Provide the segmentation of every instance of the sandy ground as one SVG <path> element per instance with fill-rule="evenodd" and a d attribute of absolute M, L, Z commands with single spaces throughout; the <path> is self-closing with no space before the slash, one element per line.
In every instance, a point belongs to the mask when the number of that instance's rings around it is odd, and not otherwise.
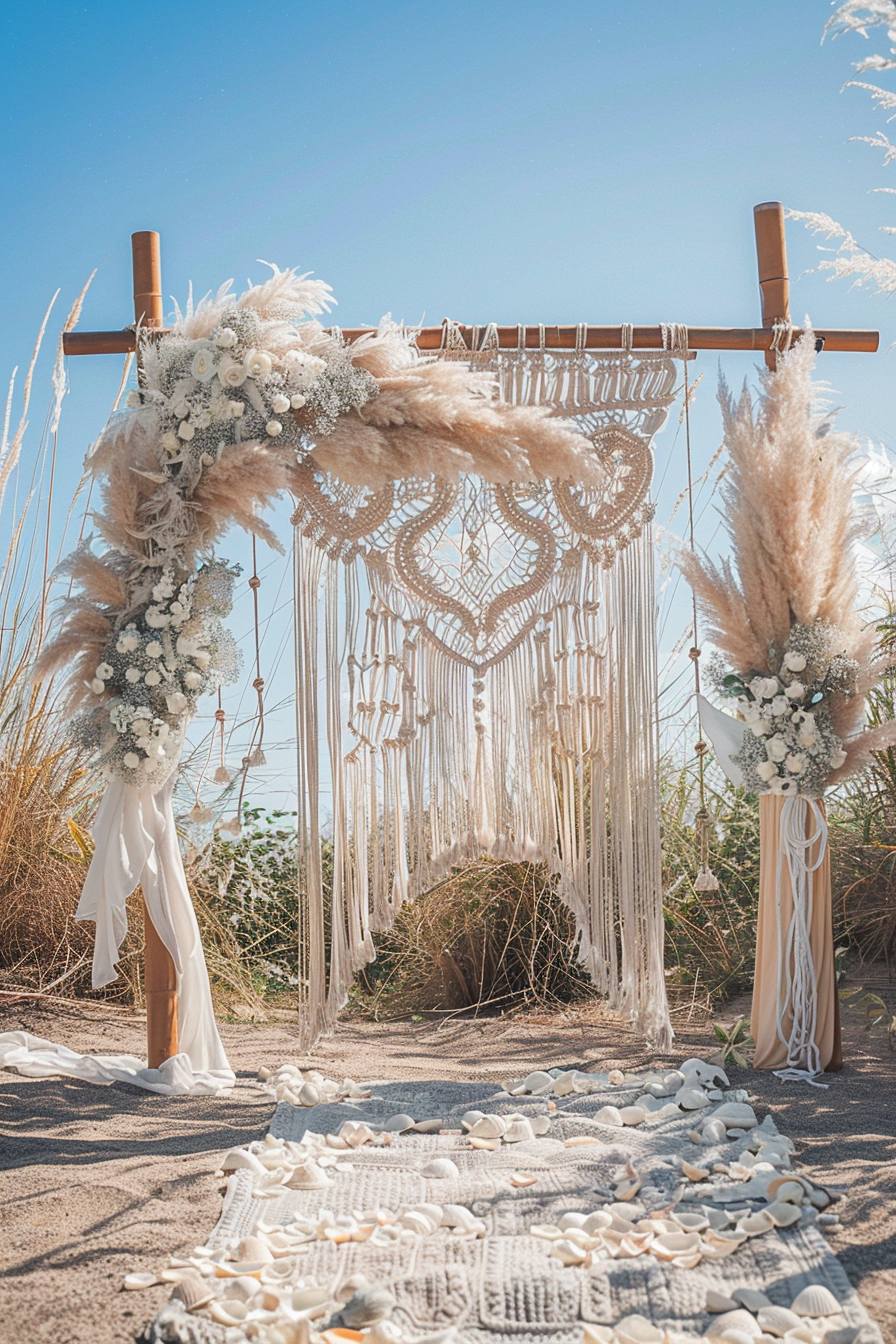
<path fill-rule="evenodd" d="M 159 1269 L 168 1253 L 185 1251 L 204 1239 L 217 1219 L 222 1200 L 213 1173 L 224 1149 L 263 1136 L 274 1106 L 253 1081 L 257 1067 L 299 1058 L 288 1020 L 275 1025 L 225 1024 L 221 1032 L 239 1083 L 229 1097 L 163 1099 L 123 1084 L 104 1088 L 76 1081 L 25 1079 L 9 1071 L 0 1072 L 0 1344 L 128 1344 L 166 1299 L 167 1289 L 123 1292 L 122 1277 L 133 1269 Z M 896 1344 L 896 1059 L 881 1032 L 868 1037 L 858 1020 L 844 1022 L 845 1069 L 825 1091 L 754 1072 L 733 1072 L 730 1080 L 753 1093 L 760 1115 L 771 1109 L 781 1129 L 796 1141 L 799 1160 L 809 1172 L 850 1191 L 830 1240 L 888 1344 Z M 558 1014 L 472 1021 L 345 1025 L 317 1051 L 312 1063 L 331 1076 L 387 1079 L 504 1079 L 540 1066 L 645 1066 L 657 1057 L 645 1055 L 636 1038 L 597 1005 Z M 90 1004 L 0 1009 L 0 1030 L 24 1029 L 87 1053 L 142 1052 L 143 1023 L 133 1015 Z M 678 1014 L 676 1052 L 667 1062 L 715 1050 L 710 1024 Z"/>

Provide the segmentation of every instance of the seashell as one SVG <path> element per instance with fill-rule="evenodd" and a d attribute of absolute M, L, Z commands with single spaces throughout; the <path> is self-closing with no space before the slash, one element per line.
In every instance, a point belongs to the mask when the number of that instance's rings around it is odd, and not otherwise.
<path fill-rule="evenodd" d="M 233 1278 L 250 1277 L 258 1279 L 262 1271 L 268 1262 L 227 1262 L 216 1265 L 215 1276 L 219 1278 Z"/>
<path fill-rule="evenodd" d="M 708 1169 L 701 1167 L 695 1166 L 686 1161 L 682 1161 L 681 1168 L 682 1172 L 690 1181 L 697 1182 L 703 1181 L 709 1177 L 710 1173 Z"/>
<path fill-rule="evenodd" d="M 345 1304 L 331 1323 L 348 1327 L 352 1329 L 362 1329 L 383 1320 L 392 1313 L 396 1305 L 396 1298 L 387 1288 L 375 1284 L 361 1287 Z"/>
<path fill-rule="evenodd" d="M 461 1119 L 461 1125 L 466 1130 L 470 1130 L 475 1123 L 484 1117 L 484 1113 L 476 1110 L 472 1110 L 465 1113 Z"/>
<path fill-rule="evenodd" d="M 598 1123 L 613 1127 L 621 1127 L 623 1123 L 619 1109 L 614 1106 L 609 1105 L 601 1108 L 593 1118 Z"/>
<path fill-rule="evenodd" d="M 619 1114 L 623 1124 L 633 1126 L 641 1124 L 647 1117 L 647 1113 L 642 1107 L 636 1106 L 627 1106 L 620 1108 Z"/>
<path fill-rule="evenodd" d="M 331 1180 L 316 1162 L 311 1159 L 295 1167 L 286 1184 L 291 1189 L 315 1189 L 322 1188 L 334 1184 Z"/>
<path fill-rule="evenodd" d="M 734 1290 L 732 1294 L 737 1304 L 754 1314 L 761 1309 L 772 1306 L 770 1299 L 764 1293 L 759 1290 L 742 1287 Z"/>
<path fill-rule="evenodd" d="M 214 1322 L 228 1326 L 239 1326 L 245 1321 L 250 1310 L 250 1305 L 246 1302 L 235 1299 L 211 1300 L 205 1309 Z"/>
<path fill-rule="evenodd" d="M 498 1151 L 501 1147 L 501 1139 L 495 1138 L 482 1138 L 474 1136 L 469 1136 L 469 1142 L 472 1148 L 490 1151 Z"/>
<path fill-rule="evenodd" d="M 450 1158 L 434 1158 L 422 1168 L 421 1175 L 428 1179 L 437 1179 L 441 1180 L 458 1178 L 460 1174 L 458 1167 Z"/>
<path fill-rule="evenodd" d="M 664 1234 L 654 1239 L 652 1247 L 653 1253 L 663 1259 L 670 1259 L 676 1256 L 685 1255 L 698 1251 L 701 1247 L 701 1241 L 697 1232 L 681 1233 Z"/>
<path fill-rule="evenodd" d="M 680 1109 L 690 1111 L 702 1109 L 710 1105 L 710 1101 L 704 1090 L 694 1087 L 684 1087 L 678 1091 L 675 1097 L 676 1104 Z"/>
<path fill-rule="evenodd" d="M 567 1266 L 590 1264 L 591 1257 L 590 1253 L 568 1238 L 562 1238 L 553 1242 L 551 1254 Z"/>
<path fill-rule="evenodd" d="M 577 1091 L 576 1080 L 576 1072 L 572 1071 L 560 1075 L 553 1080 L 553 1084 L 552 1091 L 555 1096 L 560 1097 L 571 1095 Z"/>
<path fill-rule="evenodd" d="M 839 1215 L 832 1213 L 820 1213 L 817 1220 L 820 1226 L 825 1227 L 832 1227 L 837 1225 L 840 1221 Z"/>
<path fill-rule="evenodd" d="M 325 1136 L 325 1143 L 328 1149 L 339 1151 L 345 1151 L 349 1149 L 350 1145 L 347 1138 L 341 1135 L 333 1135 L 329 1134 Z"/>
<path fill-rule="evenodd" d="M 514 1119 L 507 1127 L 503 1136 L 505 1143 L 512 1143 L 532 1140 L 535 1136 L 531 1124 L 527 1118 Z"/>
<path fill-rule="evenodd" d="M 806 1191 L 801 1181 L 795 1179 L 791 1176 L 779 1176 L 771 1180 L 766 1187 L 766 1198 L 771 1201 L 783 1201 L 800 1204 L 806 1199 Z"/>
<path fill-rule="evenodd" d="M 706 1292 L 705 1308 L 707 1312 L 714 1313 L 727 1313 L 737 1309 L 737 1304 L 733 1299 L 714 1289 L 708 1288 Z"/>
<path fill-rule="evenodd" d="M 615 1325 L 614 1332 L 617 1340 L 622 1344 L 662 1344 L 665 1337 L 664 1331 L 654 1325 L 641 1315 L 634 1314 L 624 1318 Z"/>
<path fill-rule="evenodd" d="M 577 1135 L 564 1140 L 564 1147 L 572 1147 L 594 1145 L 600 1144 L 601 1140 L 595 1136 L 589 1135 Z"/>
<path fill-rule="evenodd" d="M 550 1130 L 550 1119 L 546 1116 L 537 1115 L 529 1117 L 529 1123 L 535 1136 L 538 1137 L 546 1135 Z"/>
<path fill-rule="evenodd" d="M 123 1283 L 124 1288 L 131 1291 L 139 1290 L 154 1286 L 161 1281 L 155 1273 L 140 1271 L 136 1271 L 125 1276 Z"/>
<path fill-rule="evenodd" d="M 438 1118 L 434 1118 L 417 1122 L 413 1127 L 416 1132 L 423 1133 L 435 1133 L 440 1131 L 443 1125 L 442 1119 Z"/>
<path fill-rule="evenodd" d="M 225 1156 L 220 1165 L 220 1170 L 224 1172 L 241 1169 L 247 1169 L 259 1176 L 266 1175 L 266 1169 L 257 1156 L 253 1153 L 243 1148 L 233 1148 Z"/>
<path fill-rule="evenodd" d="M 202 1308 L 216 1297 L 215 1288 L 197 1272 L 187 1276 L 174 1286 L 170 1296 L 170 1300 L 182 1301 L 188 1312 L 193 1312 Z"/>
<path fill-rule="evenodd" d="M 507 1122 L 504 1117 L 497 1115 L 483 1115 L 469 1127 L 470 1137 L 491 1139 L 503 1137 L 508 1127 Z"/>
<path fill-rule="evenodd" d="M 615 1193 L 617 1201 L 626 1202 L 633 1200 L 640 1190 L 642 1186 L 642 1182 L 640 1178 L 636 1178 L 628 1182 L 624 1183 L 616 1189 Z"/>
<path fill-rule="evenodd" d="M 316 1314 L 321 1314 L 323 1309 L 332 1299 L 330 1291 L 323 1287 L 295 1289 L 289 1299 L 293 1312 L 311 1317 Z"/>
<path fill-rule="evenodd" d="M 853 1344 L 860 1332 L 861 1327 L 852 1327 L 848 1326 L 839 1329 L 827 1330 L 824 1336 L 824 1344 Z"/>
<path fill-rule="evenodd" d="M 223 1300 L 232 1300 L 247 1301 L 261 1291 L 260 1281 L 250 1277 L 237 1277 L 226 1281 L 223 1291 Z"/>
<path fill-rule="evenodd" d="M 727 1102 L 719 1106 L 714 1113 L 713 1118 L 722 1121 L 728 1129 L 737 1128 L 745 1130 L 757 1127 L 759 1123 L 751 1106 L 745 1103 L 737 1102 Z"/>
<path fill-rule="evenodd" d="M 240 1241 L 234 1254 L 233 1259 L 240 1262 L 266 1263 L 272 1261 L 274 1258 L 268 1245 L 257 1236 L 250 1235 Z"/>
<path fill-rule="evenodd" d="M 725 1331 L 720 1338 L 725 1344 L 754 1344 L 754 1340 L 762 1338 L 761 1333 L 757 1336 L 746 1330 L 733 1327 Z"/>
<path fill-rule="evenodd" d="M 592 1235 L 596 1233 L 612 1227 L 613 1221 L 613 1215 L 608 1212 L 604 1209 L 599 1209 L 588 1215 L 584 1224 L 584 1229 Z"/>
<path fill-rule="evenodd" d="M 619 1086 L 623 1084 L 625 1080 L 624 1074 L 619 1069 L 613 1069 L 608 1072 L 607 1077 L 608 1084 L 612 1086 Z"/>
<path fill-rule="evenodd" d="M 689 1081 L 695 1079 L 701 1084 L 713 1084 L 725 1087 L 730 1086 L 727 1074 L 718 1066 L 697 1058 L 690 1058 L 680 1065 L 678 1071 Z"/>
<path fill-rule="evenodd" d="M 296 1263 L 294 1258 L 288 1257 L 263 1265 L 259 1278 L 263 1284 L 284 1287 L 288 1285 L 294 1275 Z"/>
<path fill-rule="evenodd" d="M 579 1229 L 583 1228 L 587 1218 L 586 1213 L 579 1211 L 569 1211 L 561 1217 L 558 1225 L 561 1231 L 568 1231 L 574 1228 Z"/>
<path fill-rule="evenodd" d="M 554 1225 L 550 1224 L 532 1224 L 529 1229 L 530 1235 L 540 1239 L 554 1241 L 562 1237 L 562 1233 L 560 1229 Z"/>
<path fill-rule="evenodd" d="M 582 1344 L 615 1344 L 615 1336 L 612 1328 L 595 1324 L 585 1323 L 582 1328 L 583 1329 Z"/>
<path fill-rule="evenodd" d="M 523 1188 L 534 1185 L 538 1181 L 539 1177 L 535 1175 L 516 1171 L 511 1173 L 509 1178 L 510 1184 L 516 1188 Z"/>
<path fill-rule="evenodd" d="M 424 1214 L 414 1210 L 410 1210 L 402 1215 L 400 1219 L 400 1225 L 419 1235 L 428 1235 L 433 1232 L 440 1222 L 434 1222 Z"/>
<path fill-rule="evenodd" d="M 675 1266 L 679 1268 L 691 1269 L 697 1266 L 700 1262 L 702 1258 L 702 1247 L 701 1249 L 688 1254 L 674 1257 L 671 1262 Z"/>
<path fill-rule="evenodd" d="M 385 1132 L 392 1133 L 402 1133 L 415 1127 L 415 1122 L 412 1116 L 404 1113 L 399 1113 L 386 1121 L 382 1127 Z"/>
<path fill-rule="evenodd" d="M 467 1207 L 456 1204 L 444 1204 L 442 1208 L 442 1214 L 441 1225 L 449 1228 L 468 1225 L 474 1216 Z"/>
<path fill-rule="evenodd" d="M 802 1216 L 799 1205 L 780 1200 L 773 1202 L 766 1207 L 765 1212 L 774 1222 L 777 1227 L 787 1228 L 799 1222 Z"/>
<path fill-rule="evenodd" d="M 729 1330 L 737 1330 L 747 1332 L 751 1338 L 758 1336 L 763 1332 L 753 1316 L 746 1310 L 741 1307 L 717 1316 L 710 1323 L 704 1332 L 707 1339 L 723 1338 Z"/>
<path fill-rule="evenodd" d="M 809 1201 L 816 1209 L 823 1210 L 831 1203 L 831 1196 L 826 1190 L 820 1187 L 813 1187 L 808 1194 Z"/>
<path fill-rule="evenodd" d="M 171 1265 L 160 1272 L 158 1276 L 158 1281 L 167 1283 L 176 1284 L 189 1277 L 196 1272 L 193 1266 L 187 1263 L 179 1265 Z"/>
<path fill-rule="evenodd" d="M 737 1223 L 738 1229 L 744 1232 L 749 1236 L 756 1236 L 771 1230 L 775 1225 L 774 1221 L 765 1210 L 746 1215 L 740 1218 Z"/>
<path fill-rule="evenodd" d="M 778 1337 L 782 1337 L 791 1329 L 799 1328 L 803 1323 L 802 1319 L 790 1309 L 775 1305 L 769 1304 L 758 1309 L 757 1320 L 764 1333 Z"/>
<path fill-rule="evenodd" d="M 709 1221 L 705 1214 L 687 1213 L 675 1213 L 673 1216 L 674 1220 L 684 1232 L 697 1233 L 706 1230 L 709 1226 Z"/>
<path fill-rule="evenodd" d="M 791 1309 L 797 1316 L 814 1318 L 837 1314 L 841 1311 L 840 1303 L 830 1290 L 825 1285 L 813 1284 L 804 1288 L 791 1303 Z"/>
<path fill-rule="evenodd" d="M 298 1091 L 298 1096 L 300 1104 L 304 1107 L 312 1107 L 318 1105 L 321 1100 L 321 1091 L 318 1086 L 311 1082 L 305 1082 Z"/>
<path fill-rule="evenodd" d="M 714 1144 L 720 1142 L 726 1138 L 726 1128 L 724 1121 L 715 1117 L 710 1117 L 703 1125 L 700 1137 L 701 1142 L 705 1144 Z"/>
<path fill-rule="evenodd" d="M 526 1076 L 514 1090 L 512 1095 L 545 1095 L 553 1089 L 554 1081 L 551 1075 L 543 1071 L 535 1071 Z"/>

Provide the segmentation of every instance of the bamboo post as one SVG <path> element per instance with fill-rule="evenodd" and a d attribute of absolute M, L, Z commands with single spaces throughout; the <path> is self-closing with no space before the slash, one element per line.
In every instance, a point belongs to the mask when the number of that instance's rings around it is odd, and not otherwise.
<path fill-rule="evenodd" d="M 754 206 L 754 227 L 762 308 L 762 328 L 771 328 L 779 323 L 790 324 L 789 281 L 787 269 L 784 210 L 781 202 L 766 202 Z M 776 351 L 766 348 L 765 359 L 767 367 L 773 370 L 776 366 Z"/>
<path fill-rule="evenodd" d="M 149 1068 L 157 1068 L 167 1059 L 178 1053 L 177 994 L 177 977 L 172 957 L 155 929 L 144 901 L 145 958 L 144 973 L 147 1019 L 147 1059 Z M 160 236 L 155 231 L 143 231 L 132 234 L 133 285 L 135 322 L 139 327 L 157 329 L 163 326 L 163 303 L 161 287 Z"/>

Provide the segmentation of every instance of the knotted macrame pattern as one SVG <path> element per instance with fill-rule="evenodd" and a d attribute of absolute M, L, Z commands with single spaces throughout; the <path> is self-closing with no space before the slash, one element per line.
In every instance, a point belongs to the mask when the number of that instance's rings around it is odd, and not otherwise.
<path fill-rule="evenodd" d="M 472 471 L 456 479 L 402 477 L 380 487 L 349 484 L 306 459 L 298 474 L 295 526 L 296 639 L 301 921 L 299 934 L 303 1029 L 309 1043 L 332 1025 L 355 973 L 374 956 L 373 932 L 388 930 L 404 902 L 428 890 L 455 866 L 480 857 L 545 864 L 576 921 L 579 956 L 599 989 L 659 1046 L 672 1039 L 664 987 L 657 756 L 656 621 L 651 520 L 652 438 L 663 422 L 676 387 L 675 352 L 647 354 L 498 350 L 493 330 L 474 337 L 473 356 L 449 326 L 442 357 L 492 372 L 505 403 L 548 405 L 587 432 L 603 471 L 587 486 L 560 479 L 489 481 Z M 332 839 L 332 885 L 323 879 L 323 835 Z"/>

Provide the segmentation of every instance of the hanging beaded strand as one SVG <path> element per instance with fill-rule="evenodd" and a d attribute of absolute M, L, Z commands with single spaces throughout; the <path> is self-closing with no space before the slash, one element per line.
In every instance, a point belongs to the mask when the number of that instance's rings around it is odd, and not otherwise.
<path fill-rule="evenodd" d="M 256 539 L 253 535 L 252 542 L 253 572 L 248 582 L 253 595 L 253 604 L 256 675 L 252 685 L 257 695 L 257 719 L 250 744 L 249 753 L 243 764 L 249 768 L 261 767 L 267 763 L 263 749 L 264 731 L 264 691 L 265 683 L 261 674 L 259 606 L 258 598 L 261 580 L 257 572 Z"/>
<path fill-rule="evenodd" d="M 219 740 L 219 764 L 213 775 L 213 782 L 220 784 L 230 784 L 231 775 L 225 761 L 225 712 L 223 708 L 221 688 L 218 688 L 218 706 L 215 712 L 216 730 Z"/>
<path fill-rule="evenodd" d="M 712 824 L 706 801 L 705 776 L 705 755 L 708 748 L 703 736 L 700 702 L 701 688 L 699 662 L 701 651 L 698 645 L 698 617 L 696 597 L 692 589 L 693 635 L 693 645 L 688 651 L 694 669 L 695 701 L 697 709 L 698 739 L 695 745 L 698 767 L 699 806 L 695 820 L 695 830 L 697 845 L 697 873 L 694 884 L 695 891 L 719 891 L 719 882 L 710 866 L 710 835 Z M 694 550 L 694 509 L 689 410 L 690 394 L 687 357 L 684 361 L 684 410 L 688 488 L 689 534 L 690 548 Z"/>

